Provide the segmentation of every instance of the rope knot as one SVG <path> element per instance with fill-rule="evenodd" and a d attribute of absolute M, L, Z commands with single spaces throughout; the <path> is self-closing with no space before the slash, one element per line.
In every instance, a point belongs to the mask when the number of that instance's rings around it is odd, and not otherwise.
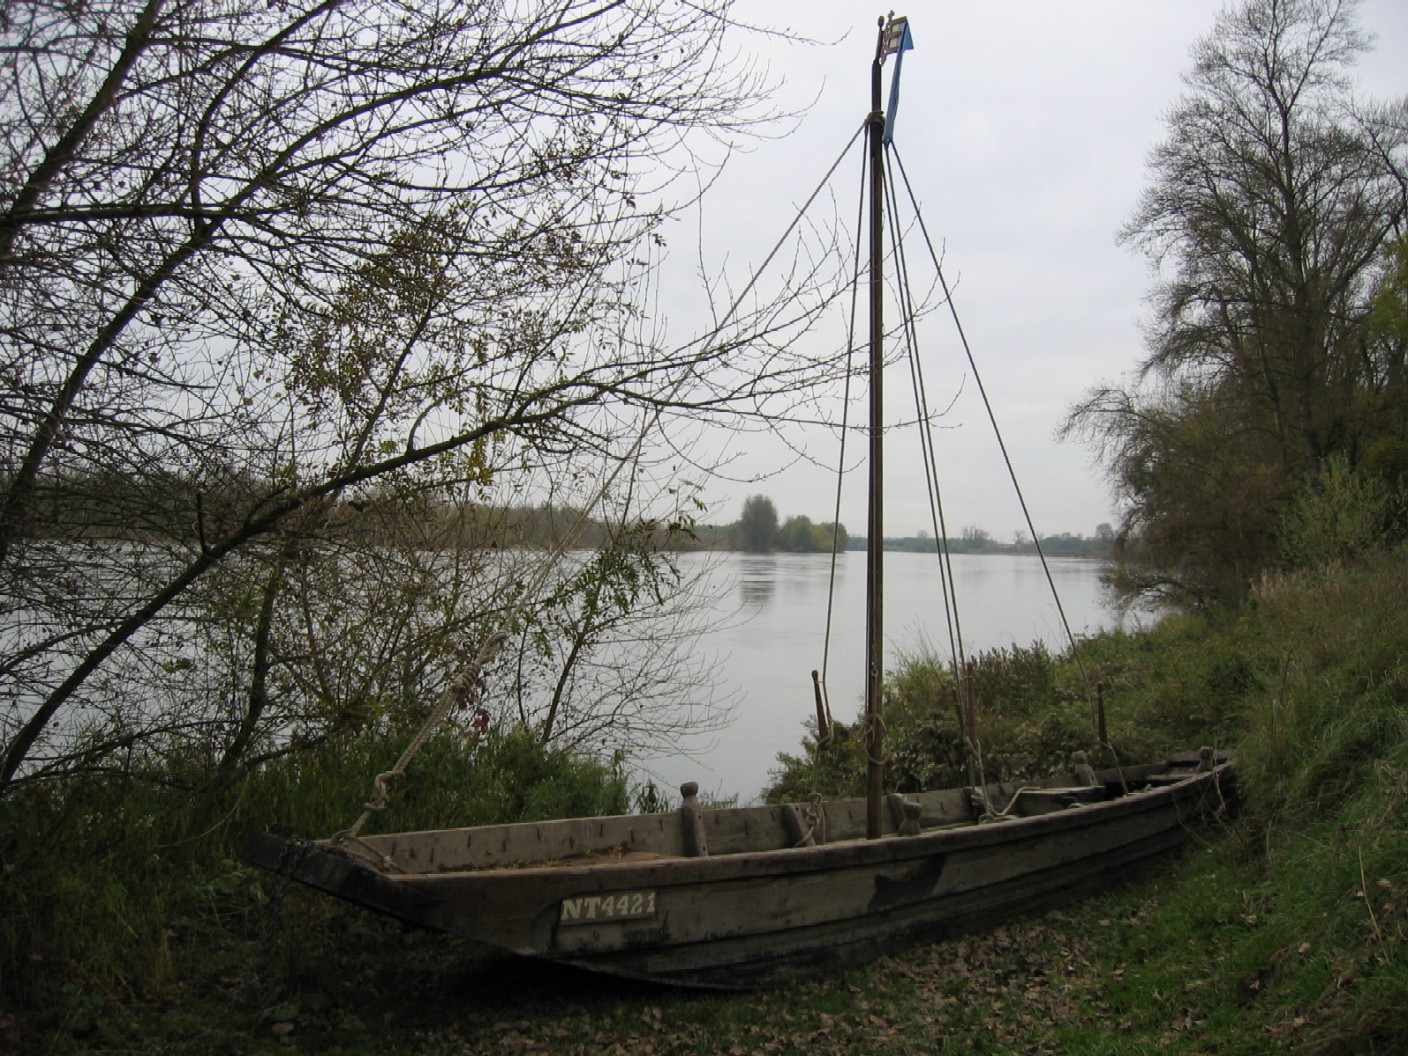
<path fill-rule="evenodd" d="M 393 769 L 377 774 L 373 781 L 373 796 L 363 805 L 366 810 L 375 812 L 385 809 L 391 792 L 406 776 L 404 769 Z"/>

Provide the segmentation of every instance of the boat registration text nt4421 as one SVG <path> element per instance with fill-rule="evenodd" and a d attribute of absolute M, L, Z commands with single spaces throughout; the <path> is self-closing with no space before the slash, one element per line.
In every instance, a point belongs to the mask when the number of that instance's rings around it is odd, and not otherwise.
<path fill-rule="evenodd" d="M 655 913 L 656 891 L 630 891 L 612 894 L 575 897 L 562 900 L 558 923 L 566 925 L 653 917 Z"/>

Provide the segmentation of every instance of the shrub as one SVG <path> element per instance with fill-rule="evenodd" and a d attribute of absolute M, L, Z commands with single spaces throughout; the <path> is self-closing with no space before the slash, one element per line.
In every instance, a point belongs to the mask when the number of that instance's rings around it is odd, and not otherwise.
<path fill-rule="evenodd" d="M 148 1002 L 165 1000 L 194 976 L 248 970 L 221 964 L 221 950 L 257 936 L 265 924 L 265 876 L 237 860 L 245 831 L 284 822 L 304 834 L 323 837 L 348 826 L 360 813 L 375 774 L 392 764 L 400 745 L 363 733 L 281 758 L 234 784 L 211 790 L 157 771 L 71 775 L 59 781 L 15 785 L 0 803 L 0 1011 L 33 1033 L 90 1041 L 104 1048 L 135 1047 L 139 1037 L 131 1013 Z M 366 831 L 482 824 L 564 816 L 624 813 L 629 802 L 622 766 L 539 746 L 527 731 L 515 729 L 488 736 L 478 748 L 459 730 L 447 727 L 427 741 L 383 813 L 376 815 Z"/>
<path fill-rule="evenodd" d="M 1038 643 L 1030 647 L 995 648 L 972 657 L 970 668 L 979 703 L 980 775 L 976 758 L 970 760 L 958 712 L 957 691 L 950 663 L 928 652 L 902 657 L 885 679 L 882 704 L 885 721 L 886 788 L 897 792 L 966 785 L 976 776 L 983 782 L 1034 777 L 1067 768 L 1072 751 L 1092 747 L 1089 711 L 1082 694 L 1064 684 L 1076 685 L 1077 674 L 1063 670 L 1068 664 Z M 802 756 L 783 754 L 764 797 L 773 802 L 804 799 L 813 788 L 832 798 L 864 794 L 866 769 L 860 722 L 852 727 L 837 723 L 835 741 L 817 758 L 814 732 L 804 743 Z"/>
<path fill-rule="evenodd" d="M 1278 537 L 1282 559 L 1291 568 L 1314 568 L 1371 554 L 1392 544 L 1394 525 L 1405 499 L 1387 480 L 1353 469 L 1344 454 L 1336 454 L 1325 461 L 1317 478 L 1299 491 L 1281 518 L 1278 528 Z"/>

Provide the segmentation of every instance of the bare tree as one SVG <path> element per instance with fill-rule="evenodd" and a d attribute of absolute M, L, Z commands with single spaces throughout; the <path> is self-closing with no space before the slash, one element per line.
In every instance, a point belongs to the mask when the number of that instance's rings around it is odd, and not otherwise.
<path fill-rule="evenodd" d="M 1215 31 L 1195 47 L 1185 95 L 1168 114 L 1168 137 L 1150 155 L 1151 182 L 1121 236 L 1158 267 L 1149 344 L 1136 385 L 1098 388 L 1072 413 L 1069 428 L 1099 441 L 1126 509 L 1121 532 L 1143 564 L 1127 585 L 1205 602 L 1237 590 L 1274 556 L 1279 510 L 1300 488 L 1316 488 L 1325 460 L 1341 456 L 1370 473 L 1399 472 L 1382 458 L 1374 465 L 1374 448 L 1403 449 L 1405 342 L 1367 323 L 1407 218 L 1408 100 L 1371 108 L 1354 101 L 1347 72 L 1369 42 L 1355 25 L 1352 0 L 1248 0 L 1220 14 Z"/>
<path fill-rule="evenodd" d="M 675 749 L 718 729 L 730 715 L 731 702 L 717 694 L 711 658 L 697 652 L 698 637 L 709 623 L 719 619 L 709 592 L 710 563 L 694 560 L 686 569 L 678 555 L 658 549 L 672 535 L 653 522 L 636 520 L 613 526 L 609 544 L 576 555 L 567 574 L 527 619 L 515 650 L 511 684 L 502 695 L 516 702 L 520 722 L 536 732 L 540 743 L 640 755 Z"/>
<path fill-rule="evenodd" d="M 11 72 L 0 89 L 0 595 L 2 789 L 58 730 L 82 729 L 93 761 L 162 726 L 129 693 L 134 664 L 152 681 L 189 679 L 180 650 L 195 649 L 196 629 L 243 634 L 221 686 L 230 708 L 211 753 L 243 752 L 270 695 L 300 679 L 318 681 L 325 722 L 375 691 L 331 692 L 333 631 L 310 607 L 315 580 L 344 574 L 318 547 L 356 535 L 345 510 L 383 489 L 402 498 L 598 472 L 601 459 L 634 461 L 640 416 L 772 414 L 802 386 L 826 384 L 828 369 L 790 353 L 788 340 L 826 298 L 809 274 L 779 303 L 755 304 L 706 341 L 665 348 L 638 312 L 670 201 L 668 174 L 701 163 L 695 149 L 754 133 L 763 117 L 758 77 L 722 51 L 735 25 L 728 0 L 397 4 L 382 0 L 216 4 L 198 0 L 116 0 L 79 6 L 20 0 L 0 20 Z M 307 663 L 279 629 L 301 605 Z M 72 741 L 43 757 L 64 767 L 79 759 Z M 408 629 L 395 655 L 429 644 Z"/>

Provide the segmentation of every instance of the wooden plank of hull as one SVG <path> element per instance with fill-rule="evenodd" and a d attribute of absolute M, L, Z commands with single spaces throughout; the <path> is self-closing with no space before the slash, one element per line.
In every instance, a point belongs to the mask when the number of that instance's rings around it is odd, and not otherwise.
<path fill-rule="evenodd" d="M 582 819 L 534 824 L 513 824 L 367 837 L 363 842 L 394 861 L 407 872 L 427 872 L 508 867 L 526 862 L 607 854 L 622 848 L 661 853 L 681 853 L 683 838 L 678 814 L 656 814 Z"/>
<path fill-rule="evenodd" d="M 698 986 L 746 987 L 767 984 L 827 963 L 854 963 L 917 939 L 983 926 L 1005 914 L 1069 900 L 1121 877 L 1131 865 L 1181 843 L 1191 818 L 1214 805 L 1222 770 L 1173 785 L 1094 805 L 991 825 L 933 830 L 916 836 L 687 859 L 616 860 L 588 865 L 384 875 L 329 848 L 303 848 L 298 864 L 281 870 L 336 895 L 394 915 L 519 953 L 622 974 Z M 564 900 L 640 902 L 649 894 L 650 914 L 565 923 L 560 920 Z M 282 846 L 276 842 L 265 849 L 266 860 Z"/>
<path fill-rule="evenodd" d="M 678 946 L 625 950 L 580 957 L 566 956 L 550 958 L 591 970 L 686 986 L 729 990 L 781 985 L 822 971 L 858 966 L 888 952 L 989 927 L 1014 914 L 1036 912 L 1088 897 L 1121 880 L 1144 861 L 1163 855 L 1184 842 L 1184 834 L 1165 829 L 1141 841 L 1117 849 L 1104 856 L 1097 867 L 1088 862 L 1070 862 L 1009 880 L 938 896 L 914 904 L 827 924 Z"/>
<path fill-rule="evenodd" d="M 679 813 L 574 819 L 404 833 L 363 837 L 362 845 L 394 861 L 398 870 L 410 873 L 453 872 L 462 870 L 519 867 L 536 862 L 637 853 L 679 855 L 687 853 Z M 709 809 L 702 814 L 706 843 L 712 856 L 722 856 L 788 847 L 794 843 L 782 806 Z M 973 821 L 973 812 L 961 789 L 916 793 L 913 797 L 921 806 L 920 824 L 927 828 Z M 824 803 L 826 839 L 833 841 L 861 838 L 865 832 L 865 802 L 844 800 Z M 992 801 L 1004 805 L 1021 787 L 1014 784 L 995 784 L 986 789 Z M 886 825 L 887 834 L 896 831 L 893 823 Z M 1042 783 L 1060 784 L 1061 778 Z"/>
<path fill-rule="evenodd" d="M 247 838 L 242 852 L 245 860 L 279 874 L 285 875 L 344 900 L 412 923 L 429 925 L 428 914 L 438 895 L 433 891 L 412 889 L 340 851 L 323 844 L 261 833 L 252 833 Z"/>

